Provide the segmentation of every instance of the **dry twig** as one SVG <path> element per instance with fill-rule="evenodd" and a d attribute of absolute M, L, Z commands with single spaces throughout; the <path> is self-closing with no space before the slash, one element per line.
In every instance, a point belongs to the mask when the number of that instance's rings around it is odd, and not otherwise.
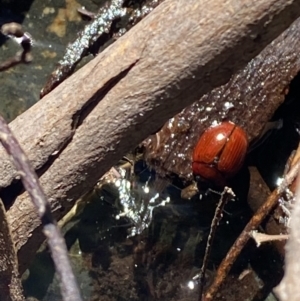
<path fill-rule="evenodd" d="M 230 199 L 235 197 L 235 195 L 231 188 L 227 187 L 225 187 L 223 191 L 214 215 L 210 229 L 210 234 L 209 232 L 208 240 L 206 245 L 205 254 L 203 259 L 203 263 L 198 277 L 197 278 L 199 277 L 199 301 L 201 301 L 203 292 L 205 273 L 206 271 L 209 258 L 212 247 L 212 245 L 218 225 L 222 217 L 224 208 L 227 203 Z"/>
<path fill-rule="evenodd" d="M 289 236 L 290 235 L 284 234 L 272 235 L 258 232 L 255 230 L 251 232 L 250 231 L 250 235 L 255 241 L 258 248 L 262 243 L 275 241 L 282 240 L 287 240 Z"/>

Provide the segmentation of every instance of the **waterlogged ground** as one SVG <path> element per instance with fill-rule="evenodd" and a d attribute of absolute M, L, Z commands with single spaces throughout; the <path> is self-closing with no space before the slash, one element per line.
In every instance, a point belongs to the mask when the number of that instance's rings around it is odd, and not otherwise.
<path fill-rule="evenodd" d="M 180 188 L 173 184 L 157 190 L 155 174 L 146 169 L 143 162 L 136 162 L 135 167 L 135 174 L 123 173 L 122 169 L 117 167 L 116 171 L 120 174 L 120 178 L 110 183 L 102 183 L 80 203 L 75 213 L 63 228 L 74 270 L 79 283 L 84 300 L 126 301 L 149 300 L 193 301 L 198 299 L 198 287 L 197 275 L 200 271 L 211 222 L 219 196 L 215 194 L 204 195 L 200 201 L 199 195 L 189 201 L 180 198 Z M 239 259 L 227 281 L 225 288 L 216 300 L 254 300 L 255 296 L 260 296 L 258 300 L 274 300 L 265 286 L 265 279 L 278 279 L 276 272 L 281 270 L 280 261 L 274 261 L 272 248 L 268 246 L 258 249 L 253 245 Z M 206 286 L 210 284 L 215 274 L 215 268 L 220 262 L 244 226 L 251 214 L 243 200 L 237 200 L 228 204 L 216 235 L 206 274 Z M 48 252 L 44 251 L 39 253 L 24 284 L 27 294 L 43 301 L 60 301 L 59 282 L 54 276 L 54 269 Z M 252 269 L 251 264 L 259 266 L 259 275 Z"/>

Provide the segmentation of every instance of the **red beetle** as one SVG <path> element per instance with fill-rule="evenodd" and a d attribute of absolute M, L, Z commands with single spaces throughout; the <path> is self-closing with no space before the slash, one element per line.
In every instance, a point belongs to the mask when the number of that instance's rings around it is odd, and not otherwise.
<path fill-rule="evenodd" d="M 194 175 L 199 176 L 203 179 L 208 181 L 219 187 L 225 186 L 227 179 L 235 175 L 239 171 L 243 164 L 248 147 L 248 140 L 247 135 L 243 129 L 231 122 L 223 122 L 218 125 L 209 127 L 200 138 L 194 150 L 192 168 Z"/>

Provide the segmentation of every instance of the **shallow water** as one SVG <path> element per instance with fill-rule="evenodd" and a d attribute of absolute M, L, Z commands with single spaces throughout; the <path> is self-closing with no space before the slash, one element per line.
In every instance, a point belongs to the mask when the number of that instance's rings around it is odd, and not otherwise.
<path fill-rule="evenodd" d="M 93 2 L 87 1 L 81 1 L 80 4 L 75 1 L 49 0 L 47 1 L 23 1 L 22 5 L 17 1 L 13 1 L 1 4 L 0 11 L 0 26 L 5 23 L 12 22 L 21 22 L 23 29 L 31 35 L 33 39 L 33 46 L 32 48 L 33 60 L 30 64 L 20 64 L 4 72 L 0 73 L 0 113 L 4 116 L 7 121 L 11 121 L 18 115 L 38 101 L 40 91 L 52 71 L 57 63 L 63 56 L 67 44 L 75 39 L 78 31 L 86 25 L 87 21 L 84 21 L 76 11 L 76 7 L 84 5 L 94 11 L 97 7 Z M 12 40 L 7 39 L 1 36 L 0 43 L 0 62 L 8 58 L 14 56 L 15 53 L 20 50 L 19 46 Z"/>

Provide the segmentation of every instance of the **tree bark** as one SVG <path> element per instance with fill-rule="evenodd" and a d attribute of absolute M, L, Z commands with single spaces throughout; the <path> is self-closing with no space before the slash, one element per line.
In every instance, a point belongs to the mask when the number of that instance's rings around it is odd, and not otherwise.
<path fill-rule="evenodd" d="M 231 75 L 257 54 L 294 20 L 300 15 L 300 1 L 272 0 L 254 1 L 250 6 L 248 1 L 222 0 L 206 1 L 192 0 L 165 0 L 152 13 L 126 34 L 30 109 L 13 121 L 10 126 L 29 157 L 30 161 L 40 174 L 40 181 L 58 219 L 73 205 L 75 200 L 92 187 L 103 174 L 127 152 L 152 133 L 159 129 L 165 121 L 215 87 L 225 83 Z M 8 215 L 22 270 L 35 252 L 42 238 L 39 228 L 40 222 L 26 192 L 19 196 L 13 193 L 14 203 L 8 211 Z M 1 149 L 0 180 L 0 187 L 14 187 L 13 180 L 17 175 L 8 158 Z M 5 188 L 1 196 L 5 198 Z"/>

